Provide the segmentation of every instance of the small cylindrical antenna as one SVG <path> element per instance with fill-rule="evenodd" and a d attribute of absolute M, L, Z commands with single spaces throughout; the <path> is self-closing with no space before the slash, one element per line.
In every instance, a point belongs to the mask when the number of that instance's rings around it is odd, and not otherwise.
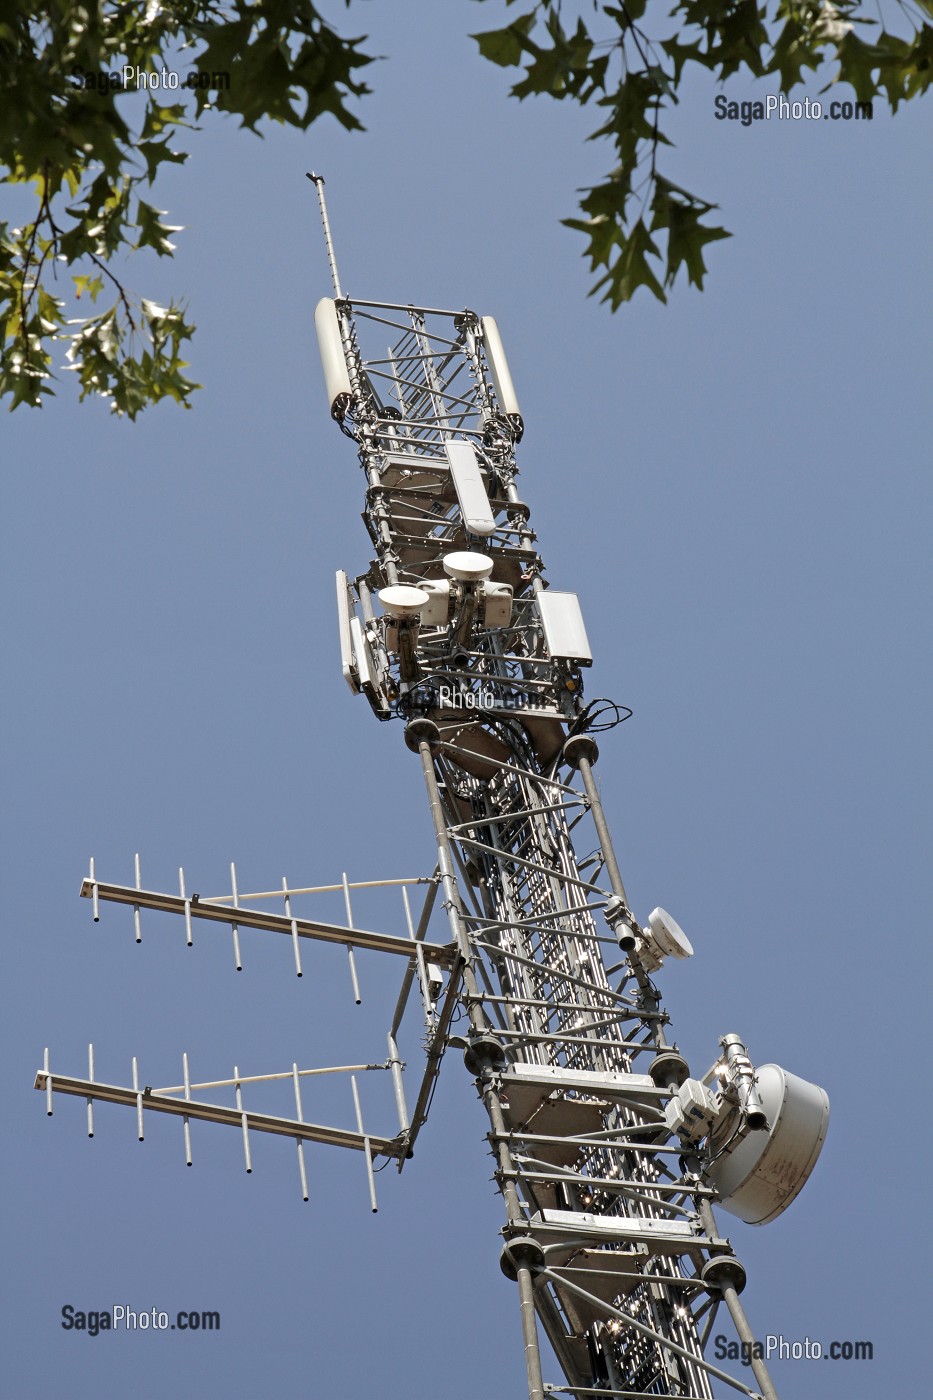
<path fill-rule="evenodd" d="M 371 1210 L 375 1214 L 378 1209 L 369 1135 L 365 1134 L 357 1084 L 355 1075 L 351 1074 L 351 1085 L 358 1131 L 363 1138 L 363 1149 L 367 1173 Z"/>
<path fill-rule="evenodd" d="M 92 883 L 92 916 L 95 923 L 100 921 L 99 908 L 99 888 L 96 878 L 95 861 L 94 856 L 90 857 L 89 876 Z"/>
<path fill-rule="evenodd" d="M 142 937 L 141 933 L 140 914 L 140 906 L 137 904 L 133 904 L 134 914 L 135 941 L 140 944 Z M 141 869 L 139 853 L 135 853 L 135 886 L 137 890 L 141 890 Z"/>
<path fill-rule="evenodd" d="M 139 1089 L 138 1062 L 137 1057 L 134 1056 L 132 1060 L 132 1066 L 133 1088 L 136 1094 L 137 1122 L 138 1139 L 141 1143 L 144 1139 L 143 1110 L 143 1097 Z"/>
<path fill-rule="evenodd" d="M 88 1137 L 93 1138 L 94 1134 L 93 1111 L 93 1099 L 92 1095 L 87 1095 L 87 1115 Z M 94 1059 L 93 1044 L 89 1044 L 88 1051 L 88 1081 L 94 1083 Z"/>
<path fill-rule="evenodd" d="M 186 1161 L 187 1166 L 192 1166 L 192 1158 L 189 1115 L 185 1114 L 183 1118 Z M 190 1100 L 191 1096 L 188 1057 L 187 1052 L 183 1052 L 183 1065 L 184 1095 L 186 1100 Z"/>
<path fill-rule="evenodd" d="M 353 947 L 348 944 L 348 959 L 354 998 L 357 1005 L 361 1004 L 362 999 L 357 972 Z M 342 872 L 342 879 L 348 928 L 353 928 L 353 920 L 348 880 L 346 872 Z"/>
<path fill-rule="evenodd" d="M 239 1077 L 238 1066 L 234 1066 L 236 1106 L 241 1115 L 241 1120 L 246 1170 L 247 1174 L 251 1174 L 252 1166 L 248 1130 L 248 1116 L 243 1110 L 242 1093 Z"/>
<path fill-rule="evenodd" d="M 297 921 L 292 917 L 290 899 L 286 877 L 283 876 L 282 883 L 286 918 L 290 919 L 296 973 L 298 977 L 302 977 L 302 972 Z"/>
<path fill-rule="evenodd" d="M 53 1111 L 52 1088 L 52 1081 L 50 1069 L 50 1055 L 49 1048 L 45 1046 L 44 1059 L 44 1070 L 46 1082 L 46 1091 L 47 1115 L 52 1116 Z"/>
<path fill-rule="evenodd" d="M 303 1142 L 300 1137 L 296 1137 L 298 1160 L 301 1186 L 303 1201 L 309 1201 L 309 1195 L 303 1150 Z M 297 1122 L 303 1122 L 303 1116 L 300 1092 L 299 1077 L 297 1063 L 293 1063 L 292 1072 L 296 1103 Z"/>
<path fill-rule="evenodd" d="M 238 925 L 235 920 L 231 925 L 232 930 L 236 970 L 242 972 L 242 964 L 239 940 Z M 234 909 L 238 908 L 238 892 L 235 865 L 232 861 L 230 865 L 232 893 L 232 902 Z"/>
<path fill-rule="evenodd" d="M 193 938 L 191 918 L 191 902 L 186 893 L 184 870 L 179 866 L 179 884 L 180 894 L 184 902 L 184 912 L 186 935 L 186 942 L 189 947 L 193 946 Z"/>
<path fill-rule="evenodd" d="M 324 191 L 324 177 L 312 172 L 307 172 L 307 177 L 315 186 L 319 203 L 328 260 L 335 296 L 338 300 L 343 297 L 335 256 Z"/>

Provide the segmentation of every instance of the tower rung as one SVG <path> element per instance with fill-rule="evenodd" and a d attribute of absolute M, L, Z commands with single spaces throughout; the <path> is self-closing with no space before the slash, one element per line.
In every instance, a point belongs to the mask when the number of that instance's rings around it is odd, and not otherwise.
<path fill-rule="evenodd" d="M 508 1098 L 516 1121 L 526 1122 L 534 1109 L 552 1095 L 561 1094 L 587 1095 L 602 1099 L 619 1099 L 637 1105 L 647 1103 L 658 1109 L 670 1095 L 669 1091 L 658 1088 L 649 1075 L 620 1071 L 595 1071 L 575 1069 L 557 1065 L 538 1065 L 517 1061 L 502 1076 L 503 1088 Z"/>
<path fill-rule="evenodd" d="M 200 899 L 193 895 L 186 900 L 183 896 L 137 889 L 132 887 L 96 882 L 97 896 L 101 900 L 152 909 L 184 916 L 187 910 L 192 918 L 277 932 L 292 938 L 293 926 L 297 928 L 298 936 L 380 952 L 386 952 L 413 957 L 412 939 L 304 919 L 292 919 L 283 915 Z M 420 945 L 428 958 L 442 966 L 449 966 L 455 961 L 457 954 L 453 944 L 441 945 L 424 942 Z M 80 892 L 82 897 L 91 899 L 96 883 L 85 877 Z"/>
<path fill-rule="evenodd" d="M 527 1224 L 530 1233 L 546 1245 L 565 1247 L 571 1255 L 588 1242 L 642 1244 L 652 1252 L 682 1254 L 695 1249 L 709 1249 L 726 1242 L 711 1239 L 689 1221 L 661 1220 L 645 1217 L 607 1216 L 555 1209 L 545 1209 L 531 1217 Z"/>

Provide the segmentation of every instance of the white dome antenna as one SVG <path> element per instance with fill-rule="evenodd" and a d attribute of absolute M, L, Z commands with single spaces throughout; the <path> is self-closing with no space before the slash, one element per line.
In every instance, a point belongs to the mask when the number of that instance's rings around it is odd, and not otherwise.
<path fill-rule="evenodd" d="M 493 572 L 494 561 L 482 553 L 470 551 L 458 551 L 444 556 L 443 566 L 446 573 L 457 581 L 465 583 L 477 583 L 489 578 Z"/>

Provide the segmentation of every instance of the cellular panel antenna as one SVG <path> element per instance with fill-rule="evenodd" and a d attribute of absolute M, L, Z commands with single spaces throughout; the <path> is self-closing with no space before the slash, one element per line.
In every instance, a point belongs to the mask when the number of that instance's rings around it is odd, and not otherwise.
<path fill-rule="evenodd" d="M 195 923 L 226 924 L 241 967 L 240 928 L 278 932 L 290 941 L 299 976 L 303 942 L 341 943 L 347 950 L 349 984 L 359 1001 L 356 954 L 393 953 L 404 967 L 385 1063 L 313 1067 L 193 1084 L 186 1057 L 180 1085 L 141 1089 L 135 1060 L 131 1087 L 95 1080 L 92 1053 L 87 1078 L 60 1077 L 45 1060 L 36 1088 L 86 1097 L 90 1131 L 95 1099 L 135 1106 L 139 1135 L 151 1110 L 181 1117 L 188 1161 L 192 1118 L 224 1123 L 240 1131 L 248 1171 L 252 1130 L 295 1140 L 301 1193 L 309 1197 L 302 1145 L 309 1142 L 353 1149 L 362 1155 L 371 1207 L 376 1208 L 373 1163 L 384 1157 L 402 1169 L 424 1124 L 445 1050 L 458 1049 L 479 1093 L 504 1212 L 499 1265 L 514 1285 L 529 1400 L 555 1395 L 705 1399 L 728 1393 L 774 1400 L 776 1393 L 740 1300 L 746 1273 L 715 1217 L 714 1206 L 750 1224 L 765 1224 L 789 1207 L 813 1169 L 825 1137 L 830 1109 L 825 1091 L 771 1063 L 756 1068 L 739 1033 L 719 1036 L 709 1067 L 695 1075 L 674 1041 L 655 978 L 666 960 L 691 957 L 692 945 L 673 917 L 660 907 L 639 918 L 629 903 L 594 773 L 599 755 L 596 737 L 626 718 L 624 706 L 585 696 L 584 674 L 593 663 L 580 600 L 574 592 L 550 586 L 516 477 L 523 417 L 496 320 L 473 312 L 349 298 L 340 283 L 321 177 L 314 174 L 334 292 L 317 303 L 315 319 L 330 415 L 355 448 L 364 479 L 364 517 L 374 557 L 362 573 L 336 573 L 342 675 L 382 721 L 399 721 L 425 790 L 435 848 L 430 874 L 410 879 L 290 886 L 240 895 L 233 866 L 229 894 L 204 898 L 190 892 L 181 871 L 177 894 L 145 890 L 138 861 L 132 886 L 103 883 L 93 865 L 82 889 L 97 918 L 101 900 L 132 906 L 138 938 L 142 909 L 177 915 L 190 943 Z M 301 1080 L 319 1074 L 348 1074 L 350 1126 L 330 1127 L 306 1121 Z M 358 928 L 350 901 L 361 884 L 402 899 L 405 933 Z M 397 1127 L 376 1133 L 364 1121 L 357 1079 L 371 1069 L 389 1074 Z M 425 1060 L 409 1112 L 398 1040 L 411 996 L 423 1019 Z M 723 1306 L 752 1365 L 739 1377 L 707 1358 L 707 1345 Z M 242 1094 L 274 1079 L 292 1080 L 294 1118 L 245 1108 Z M 345 924 L 310 914 L 306 902 L 325 894 L 343 897 Z M 224 1087 L 233 1104 L 204 1099 Z"/>

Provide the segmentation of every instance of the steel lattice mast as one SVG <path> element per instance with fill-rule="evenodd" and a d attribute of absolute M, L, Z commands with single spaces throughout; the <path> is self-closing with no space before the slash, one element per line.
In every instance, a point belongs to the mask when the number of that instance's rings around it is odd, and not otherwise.
<path fill-rule="evenodd" d="M 536 1313 L 574 1394 L 711 1396 L 714 1376 L 752 1394 L 704 1359 L 703 1345 L 722 1301 L 747 1346 L 762 1395 L 776 1395 L 738 1299 L 745 1273 L 714 1221 L 715 1167 L 727 1150 L 772 1128 L 740 1038 L 724 1037 L 720 1075 L 698 1083 L 667 1034 L 668 1019 L 651 976 L 666 955 L 692 952 L 673 920 L 658 910 L 643 930 L 630 909 L 593 772 L 599 753 L 592 734 L 623 717 L 609 702 L 584 703 L 581 668 L 591 661 L 577 598 L 548 590 L 527 507 L 518 495 L 516 449 L 524 428 L 496 323 L 477 314 L 348 299 L 339 282 L 321 178 L 313 175 L 319 196 L 335 297 L 319 303 L 316 319 L 332 415 L 357 445 L 367 488 L 364 518 L 376 552 L 371 567 L 351 584 L 338 574 L 346 679 L 365 694 L 380 718 L 402 717 L 407 745 L 420 759 L 434 826 L 444 901 L 461 964 L 460 1000 L 470 1020 L 465 1056 L 488 1114 L 496 1177 L 506 1208 L 502 1268 L 518 1285 L 530 1400 L 544 1396 Z M 797 1192 L 825 1134 L 826 1096 L 808 1085 L 818 1139 L 774 1214 Z"/>
<path fill-rule="evenodd" d="M 626 717 L 622 706 L 584 697 L 583 672 L 592 662 L 578 597 L 549 587 L 516 477 L 522 418 L 496 321 L 473 313 L 347 298 L 340 284 L 321 178 L 315 175 L 335 296 L 319 302 L 315 318 L 331 415 L 356 446 L 365 482 L 365 519 L 375 556 L 360 576 L 336 575 L 343 676 L 381 720 L 402 719 L 406 743 L 419 760 L 437 843 L 433 875 L 413 879 L 353 881 L 240 894 L 231 863 L 231 894 L 201 898 L 180 871 L 177 895 L 144 888 L 138 855 L 133 885 L 104 882 L 92 864 L 81 890 L 97 922 L 102 900 L 132 907 L 136 942 L 141 941 L 141 909 L 182 918 L 189 947 L 195 926 L 227 925 L 241 969 L 240 928 L 290 938 L 299 977 L 302 941 L 340 943 L 347 949 L 354 1000 L 360 1001 L 355 952 L 392 954 L 406 965 L 383 1063 L 308 1067 L 193 1083 L 185 1053 L 181 1085 L 142 1088 L 135 1058 L 131 1086 L 100 1082 L 91 1046 L 86 1078 L 52 1073 L 48 1049 L 35 1081 L 51 1114 L 55 1092 L 86 1098 L 89 1136 L 96 1100 L 134 1107 L 140 1141 L 147 1111 L 181 1118 L 189 1166 L 192 1119 L 230 1126 L 242 1135 L 246 1171 L 252 1171 L 250 1134 L 256 1130 L 296 1142 L 302 1197 L 309 1198 L 303 1151 L 306 1143 L 350 1149 L 364 1158 L 371 1208 L 377 1209 L 373 1162 L 381 1156 L 403 1168 L 425 1123 L 445 1050 L 459 1045 L 488 1115 L 488 1139 L 505 1208 L 501 1266 L 517 1286 L 530 1400 L 554 1393 L 709 1400 L 718 1381 L 743 1395 L 774 1400 L 776 1394 L 739 1298 L 746 1274 L 713 1217 L 713 1202 L 749 1223 L 763 1224 L 785 1210 L 807 1180 L 826 1136 L 828 1101 L 822 1090 L 772 1064 L 755 1069 L 738 1034 L 721 1036 L 719 1058 L 697 1079 L 669 1035 L 669 1021 L 653 978 L 666 957 L 689 957 L 692 947 L 671 916 L 656 908 L 642 926 L 629 904 L 595 778 L 598 734 Z M 360 928 L 352 914 L 351 891 L 401 885 L 409 936 Z M 349 1074 L 355 1127 L 332 1127 L 306 1118 L 300 1085 Z M 424 1010 L 426 1063 L 412 1113 L 407 1108 L 398 1038 L 414 987 Z M 367 1128 L 356 1079 L 367 1070 L 390 1074 L 399 1129 L 392 1135 Z M 708 1361 L 704 1349 L 724 1303 L 759 1389 Z M 276 1079 L 293 1081 L 295 1116 L 246 1108 L 244 1097 Z M 326 922 L 297 903 L 342 893 L 347 923 Z M 544 1332 L 566 1379 L 564 1385 L 544 1384 L 539 1332 Z M 418 918 L 412 918 L 408 890 L 428 887 Z M 466 1015 L 467 1037 L 450 1035 L 458 1011 Z M 234 1104 L 214 1101 L 216 1089 L 232 1090 Z M 449 936 L 437 933 L 440 903 Z"/>

